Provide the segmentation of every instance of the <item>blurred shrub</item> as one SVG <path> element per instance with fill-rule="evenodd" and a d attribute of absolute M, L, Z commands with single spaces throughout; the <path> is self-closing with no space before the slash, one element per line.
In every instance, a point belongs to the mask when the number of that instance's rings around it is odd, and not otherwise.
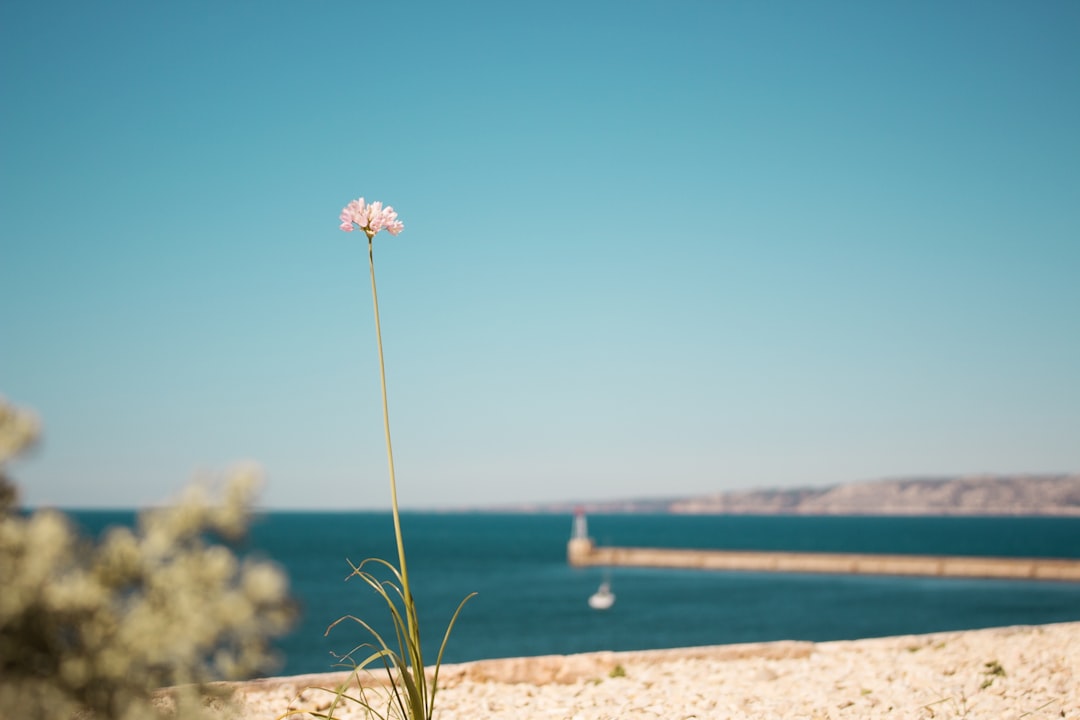
<path fill-rule="evenodd" d="M 44 509 L 27 515 L 17 511 L 13 483 L 4 474 L 4 462 L 36 441 L 37 419 L 0 399 L 0 720 L 17 717 L 52 718 L 90 717 L 106 720 L 201 717 L 215 690 L 212 680 L 245 678 L 268 667 L 270 638 L 286 631 L 292 615 L 285 575 L 269 562 L 239 558 L 220 542 L 238 539 L 245 530 L 257 475 L 251 470 L 232 473 L 220 501 L 214 502 L 205 488 L 191 487 L 177 504 L 141 514 L 136 530 L 115 526 L 96 544 L 80 538 L 64 514 Z M 169 693 L 154 692 L 162 687 L 173 687 Z"/>

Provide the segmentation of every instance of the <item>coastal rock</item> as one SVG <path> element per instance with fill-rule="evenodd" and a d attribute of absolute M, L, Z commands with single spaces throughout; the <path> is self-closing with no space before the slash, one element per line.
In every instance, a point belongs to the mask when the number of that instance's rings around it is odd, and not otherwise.
<path fill-rule="evenodd" d="M 827 718 L 831 720 L 873 720 L 880 718 L 995 720 L 1023 717 L 1027 720 L 1074 717 L 1080 713 L 1080 622 L 1027 626 L 825 643 L 785 642 L 618 653 L 604 652 L 579 655 L 480 661 L 442 668 L 434 720 L 544 720 L 612 720 L 616 718 L 729 718 L 733 720 L 762 720 L 778 718 Z M 342 679 L 340 674 L 275 679 L 236 684 L 237 696 L 243 703 L 244 720 L 272 720 L 294 707 L 326 713 L 326 699 L 315 691 L 299 696 L 305 686 L 328 687 Z M 345 720 L 364 717 L 358 706 L 345 704 L 333 716 Z M 313 718 L 311 714 L 295 713 L 291 718 Z"/>

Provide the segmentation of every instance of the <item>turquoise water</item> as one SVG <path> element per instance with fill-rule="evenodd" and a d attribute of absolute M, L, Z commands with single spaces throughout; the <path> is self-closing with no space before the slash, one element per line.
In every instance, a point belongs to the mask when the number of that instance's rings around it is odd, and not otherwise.
<path fill-rule="evenodd" d="M 797 574 L 739 573 L 656 569 L 614 568 L 607 572 L 618 600 L 610 611 L 596 612 L 585 603 L 606 573 L 599 568 L 573 569 L 566 564 L 566 545 L 573 521 L 569 515 L 405 514 L 402 519 L 412 584 L 420 612 L 426 656 L 433 660 L 447 623 L 458 603 L 471 591 L 479 594 L 464 607 L 443 661 L 609 650 L 628 650 L 787 639 L 832 640 L 996 626 L 1080 620 L 1080 583 Z M 601 544 L 637 546 L 1080 558 L 1080 518 L 804 517 L 605 515 L 588 517 L 590 534 Z M 287 570 L 302 612 L 295 630 L 277 644 L 282 654 L 281 675 L 335 670 L 333 652 L 342 653 L 367 640 L 360 627 L 346 622 L 324 637 L 327 627 L 340 616 L 356 615 L 389 633 L 385 607 L 364 584 L 345 580 L 352 562 L 375 556 L 397 561 L 389 513 L 273 513 L 259 516 L 242 550 L 273 559 Z M 92 532 L 111 522 L 130 522 L 131 513 L 80 512 L 73 515 Z"/>

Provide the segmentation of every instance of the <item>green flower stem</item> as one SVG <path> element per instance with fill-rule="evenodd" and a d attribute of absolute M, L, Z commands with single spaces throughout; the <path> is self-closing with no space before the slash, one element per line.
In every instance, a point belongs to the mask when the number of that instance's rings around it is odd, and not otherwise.
<path fill-rule="evenodd" d="M 369 235 L 369 262 L 378 350 L 385 436 L 388 460 L 393 517 L 403 591 L 406 601 L 409 630 L 409 634 L 415 636 L 416 632 L 412 596 L 409 587 L 403 539 L 399 513 L 389 419 L 385 367 L 378 306 L 373 255 L 373 236 Z"/>

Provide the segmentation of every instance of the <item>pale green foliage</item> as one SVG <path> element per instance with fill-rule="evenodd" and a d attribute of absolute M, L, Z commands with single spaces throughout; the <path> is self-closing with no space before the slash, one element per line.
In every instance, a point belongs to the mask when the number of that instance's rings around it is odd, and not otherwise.
<path fill-rule="evenodd" d="M 352 664 L 360 691 L 356 696 L 345 695 L 344 687 L 336 689 L 336 701 L 324 718 L 333 719 L 335 709 L 344 701 L 354 702 L 363 707 L 367 715 L 382 720 L 430 720 L 433 715 L 442 658 L 453 627 L 465 603 L 477 593 L 471 593 L 462 600 L 449 622 L 437 655 L 430 684 L 422 654 L 415 603 L 406 589 L 402 574 L 389 562 L 376 558 L 370 558 L 357 565 L 351 565 L 353 572 L 350 577 L 358 577 L 381 597 L 390 611 L 396 638 L 393 642 L 387 640 L 367 622 L 354 616 L 345 616 L 334 622 L 327 630 L 327 634 L 338 625 L 348 620 L 360 625 L 373 641 L 361 644 L 340 658 L 342 662 Z M 363 686 L 358 673 L 363 670 L 371 671 L 377 663 L 386 670 L 389 682 L 385 695 Z M 391 574 L 392 579 L 382 579 L 363 568 L 369 563 Z"/>
<path fill-rule="evenodd" d="M 103 720 L 142 720 L 164 715 L 183 719 L 203 716 L 208 681 L 246 677 L 268 666 L 268 639 L 285 631 L 292 616 L 285 575 L 269 562 L 242 559 L 210 538 L 237 539 L 244 533 L 257 475 L 249 469 L 232 473 L 219 503 L 203 487 L 191 487 L 178 503 L 142 514 L 136 529 L 113 527 L 97 545 L 80 538 L 62 512 L 43 510 L 26 516 L 16 511 L 12 491 L 0 511 L 0 720 L 15 717 L 59 719 L 86 715 Z M 19 413 L 0 401 L 0 449 L 9 448 L 0 463 L 27 446 L 36 434 L 20 430 L 21 441 L 8 431 L 27 426 L 10 418 Z M 163 696 L 156 688 L 186 686 Z"/>
<path fill-rule="evenodd" d="M 390 641 L 384 638 L 367 622 L 353 616 L 342 617 L 330 629 L 347 619 L 356 622 L 371 636 L 372 642 L 363 643 L 344 656 L 343 661 L 354 663 L 359 685 L 359 671 L 377 662 L 383 665 L 388 675 L 389 689 L 387 696 L 373 699 L 378 693 L 365 693 L 362 684 L 358 696 L 346 696 L 342 687 L 336 691 L 336 698 L 327 715 L 314 713 L 320 718 L 332 718 L 337 707 L 344 699 L 358 703 L 369 715 L 385 720 L 432 720 L 442 657 L 451 631 L 459 613 L 472 594 L 464 599 L 451 619 L 443 638 L 429 685 L 422 649 L 418 615 L 410 586 L 398 504 L 389 419 L 385 367 L 380 325 L 373 253 L 373 237 L 384 226 L 395 236 L 402 226 L 388 205 L 386 209 L 392 216 L 382 225 L 359 212 L 365 208 L 363 198 L 349 204 L 342 213 L 342 230 L 351 231 L 355 225 L 364 230 L 368 237 L 369 263 L 382 396 L 383 415 L 391 495 L 391 503 L 398 557 L 398 566 L 381 559 L 371 558 L 352 568 L 352 577 L 359 577 L 383 598 L 390 613 L 396 637 Z M 363 568 L 366 563 L 373 563 L 391 574 L 391 580 L 383 580 Z M 355 656 L 363 651 L 370 654 L 358 661 Z M 376 203 L 370 207 L 379 208 L 382 204 Z M 396 222 L 396 231 L 390 224 Z"/>
<path fill-rule="evenodd" d="M 8 460 L 29 448 L 37 441 L 40 431 L 40 424 L 36 415 L 29 411 L 16 408 L 8 403 L 3 396 L 0 396 L 0 513 L 15 504 L 15 489 L 6 476 L 4 465 Z"/>
<path fill-rule="evenodd" d="M 40 425 L 36 415 L 29 411 L 13 407 L 0 395 L 0 467 L 5 462 L 30 446 L 36 441 L 40 431 Z"/>

